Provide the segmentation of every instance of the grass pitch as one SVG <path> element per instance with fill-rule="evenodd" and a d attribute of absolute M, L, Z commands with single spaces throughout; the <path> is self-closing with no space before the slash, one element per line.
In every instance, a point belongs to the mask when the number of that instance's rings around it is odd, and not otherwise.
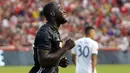
<path fill-rule="evenodd" d="M 112 64 L 114 65 L 97 65 L 97 73 L 130 73 L 130 65 L 118 65 Z M 28 72 L 32 66 L 7 66 L 3 67 L 0 67 L 0 73 L 28 73 Z M 71 65 L 66 68 L 60 68 L 60 69 L 59 73 L 75 73 L 75 66 L 73 65 Z"/>

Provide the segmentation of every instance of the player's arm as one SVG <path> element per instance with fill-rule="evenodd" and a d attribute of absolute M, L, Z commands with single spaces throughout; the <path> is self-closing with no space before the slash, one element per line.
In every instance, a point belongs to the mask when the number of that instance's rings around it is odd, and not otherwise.
<path fill-rule="evenodd" d="M 74 64 L 75 66 L 76 64 L 76 55 L 74 54 L 72 54 L 72 61 Z"/>
<path fill-rule="evenodd" d="M 94 70 L 96 66 L 97 62 L 97 55 L 96 54 L 92 54 L 92 58 L 91 56 L 92 62 L 92 73 L 94 73 Z"/>
<path fill-rule="evenodd" d="M 55 66 L 55 65 L 61 57 L 67 50 L 67 48 L 65 47 L 61 49 L 54 53 L 48 53 L 51 51 L 47 50 L 42 50 L 38 49 L 37 54 L 38 52 L 38 57 L 40 65 L 43 67 L 50 67 Z"/>
<path fill-rule="evenodd" d="M 38 48 L 37 53 L 39 62 L 42 67 L 50 67 L 54 66 L 65 52 L 70 49 L 74 46 L 74 42 L 71 40 L 66 41 L 65 46 L 64 44 L 63 48 L 59 49 L 58 51 L 54 53 L 50 53 L 51 48 L 52 50 L 51 45 L 52 45 L 50 39 L 52 38 L 48 36 L 50 35 L 46 32 L 42 32 L 45 34 L 41 35 L 40 35 L 39 39 L 40 37 L 40 44 L 42 44 L 37 47 Z"/>
<path fill-rule="evenodd" d="M 66 68 L 69 64 L 69 60 L 65 57 L 61 58 L 61 59 L 59 63 L 59 66 L 63 68 Z"/>
<path fill-rule="evenodd" d="M 93 47 L 92 50 L 91 61 L 92 59 L 92 73 L 94 73 L 94 69 L 96 68 L 97 60 L 98 48 L 98 43 L 96 42 Z"/>
<path fill-rule="evenodd" d="M 75 66 L 76 64 L 76 49 L 77 45 L 74 46 L 76 47 L 73 47 L 71 51 L 72 55 L 72 61 Z M 77 43 L 76 41 L 75 43 Z"/>

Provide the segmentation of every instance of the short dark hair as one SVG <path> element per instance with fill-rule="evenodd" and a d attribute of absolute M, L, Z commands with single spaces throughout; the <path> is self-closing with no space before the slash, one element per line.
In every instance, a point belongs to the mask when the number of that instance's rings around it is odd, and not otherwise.
<path fill-rule="evenodd" d="M 85 34 L 88 35 L 90 31 L 91 30 L 95 28 L 91 26 L 87 26 L 86 28 L 85 26 Z"/>
<path fill-rule="evenodd" d="M 50 16 L 50 12 L 51 12 L 55 11 L 57 3 L 55 2 L 51 2 L 47 4 L 46 4 L 43 9 L 43 12 L 42 12 L 45 17 L 48 18 Z"/>

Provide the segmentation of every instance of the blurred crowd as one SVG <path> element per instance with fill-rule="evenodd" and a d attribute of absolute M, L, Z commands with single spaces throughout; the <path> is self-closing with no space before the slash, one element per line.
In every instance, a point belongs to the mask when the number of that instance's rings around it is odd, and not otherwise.
<path fill-rule="evenodd" d="M 127 48 L 130 47 L 130 0 L 54 0 L 52 1 L 57 1 L 64 5 L 66 12 L 67 10 L 68 18 L 67 16 L 68 23 L 67 23 L 63 25 L 59 28 L 60 30 L 62 40 L 65 40 L 69 38 L 73 38 L 75 40 L 79 38 L 84 36 L 84 27 L 89 26 L 93 26 L 96 30 L 96 35 L 95 40 L 99 42 L 100 48 L 120 48 L 123 50 L 129 49 Z M 40 12 L 42 11 L 42 7 L 50 0 L 0 0 L 0 46 L 14 45 L 17 49 L 21 49 L 23 45 L 24 46 L 31 46 L 35 37 L 36 32 L 40 26 L 44 24 L 46 21 L 44 17 L 40 17 Z"/>

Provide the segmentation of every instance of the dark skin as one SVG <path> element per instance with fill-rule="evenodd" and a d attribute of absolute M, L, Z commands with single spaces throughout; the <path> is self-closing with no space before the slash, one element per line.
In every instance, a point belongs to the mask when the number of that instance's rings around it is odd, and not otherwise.
<path fill-rule="evenodd" d="M 45 50 L 39 50 L 38 48 L 38 54 L 39 62 L 42 67 L 50 67 L 55 66 L 55 64 L 61 57 L 62 55 L 63 57 L 64 53 L 71 49 L 73 46 L 74 48 L 74 42 L 70 39 L 68 40 L 67 40 L 64 46 L 62 47 L 64 48 L 62 48 L 56 52 L 54 53 L 48 53 L 51 51 Z"/>
<path fill-rule="evenodd" d="M 66 68 L 68 66 L 69 62 L 66 57 L 65 57 L 61 59 L 59 65 L 60 66 L 64 68 Z"/>
<path fill-rule="evenodd" d="M 62 67 L 66 67 L 68 64 L 68 60 L 66 58 L 62 58 L 62 60 L 61 58 L 68 50 L 72 49 L 75 45 L 73 41 L 74 40 L 69 39 L 69 41 L 68 39 L 62 48 L 61 48 L 57 51 L 53 53 L 48 53 L 51 51 L 47 50 L 42 50 L 38 49 L 37 52 L 38 56 L 38 60 L 41 66 L 44 67 L 51 67 L 55 66 L 55 64 L 59 61 L 57 60 L 61 59 L 60 63 L 58 64 Z M 66 22 L 65 17 L 66 17 L 66 13 L 62 6 L 61 6 L 58 4 L 54 4 L 53 9 L 54 10 L 51 10 L 50 14 L 47 19 L 48 22 L 55 25 L 51 25 L 54 26 L 58 31 L 58 29 L 60 26 L 62 24 Z M 47 49 L 49 48 L 44 48 Z"/>

